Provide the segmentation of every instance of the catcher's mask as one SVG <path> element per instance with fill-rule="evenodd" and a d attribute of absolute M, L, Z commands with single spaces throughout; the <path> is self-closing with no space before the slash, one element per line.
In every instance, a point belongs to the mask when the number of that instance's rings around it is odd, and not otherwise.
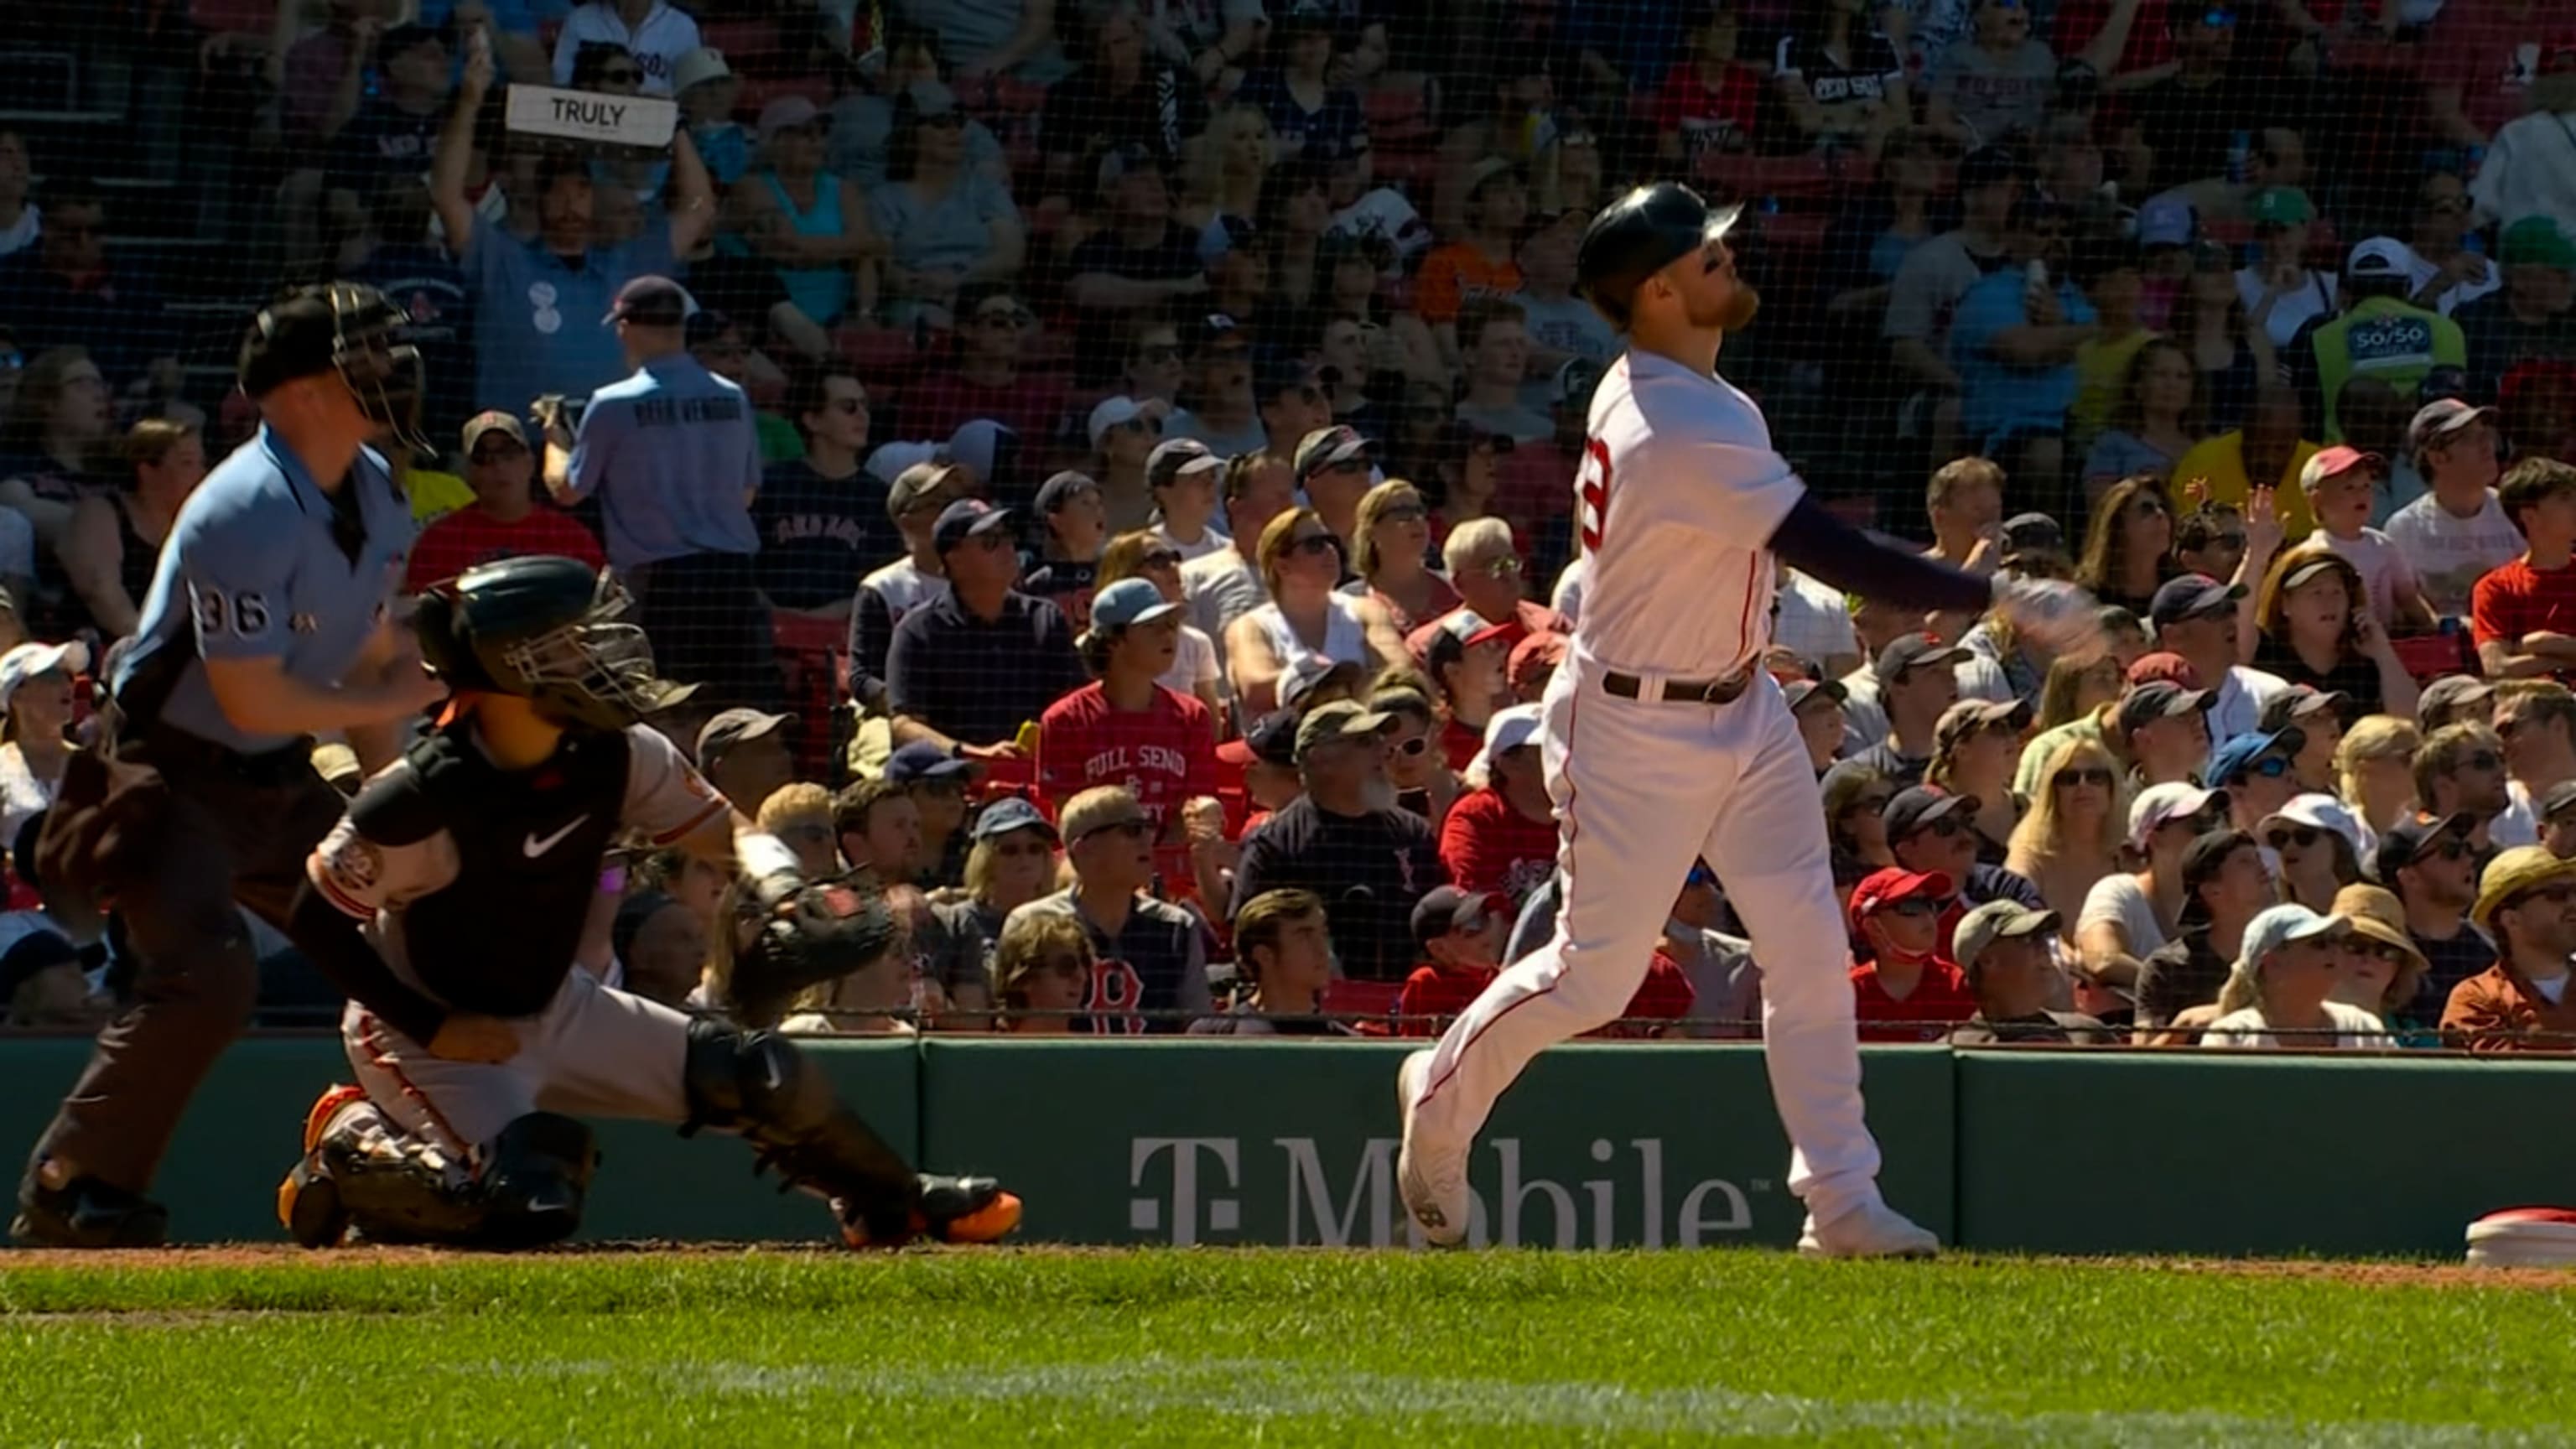
<path fill-rule="evenodd" d="M 416 453 L 431 450 L 418 422 L 425 384 L 422 355 L 409 339 L 410 317 L 375 289 L 353 283 L 335 282 L 302 288 L 260 312 L 241 350 L 237 370 L 242 390 L 254 400 L 289 381 L 329 371 L 341 379 L 365 416 L 390 432 L 402 446 Z"/>
<path fill-rule="evenodd" d="M 613 732 L 688 698 L 695 689 L 656 676 L 650 646 L 640 628 L 625 620 L 632 601 L 609 574 L 564 557 L 538 556 L 500 560 L 430 587 L 420 599 L 416 619 L 424 661 L 456 691 L 500 694 L 530 699 L 543 717 L 565 727 Z"/>

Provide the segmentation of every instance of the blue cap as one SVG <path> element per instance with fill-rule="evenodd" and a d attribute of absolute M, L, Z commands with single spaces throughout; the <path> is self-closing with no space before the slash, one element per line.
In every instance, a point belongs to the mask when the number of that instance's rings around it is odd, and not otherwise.
<path fill-rule="evenodd" d="M 1108 631 L 1163 618 L 1177 612 L 1179 606 L 1164 599 L 1159 589 L 1149 580 L 1139 577 L 1129 577 L 1117 581 L 1098 591 L 1092 602 L 1090 620 L 1093 631 Z"/>
<path fill-rule="evenodd" d="M 981 843 L 1018 830 L 1033 828 L 1042 831 L 1051 842 L 1057 839 L 1057 832 L 1033 803 L 1020 796 L 1006 796 L 987 805 L 976 818 L 971 830 L 971 838 Z"/>
<path fill-rule="evenodd" d="M 2201 574 L 2185 574 L 2167 581 L 2158 588 L 2152 598 L 2149 612 L 2151 621 L 2160 629 L 2170 624 L 2231 611 L 2236 602 L 2244 597 L 2246 591 L 2243 585 L 2232 585 Z"/>
<path fill-rule="evenodd" d="M 969 538 L 1005 529 L 1011 524 L 1011 510 L 997 508 L 984 500 L 968 498 L 955 501 L 943 510 L 934 526 L 934 545 L 942 557 Z"/>
<path fill-rule="evenodd" d="M 2267 753 L 2276 750 L 2284 756 L 2295 755 L 2305 744 L 2304 732 L 2292 727 L 2269 733 L 2251 732 L 2232 736 L 2214 750 L 2205 779 L 2212 788 L 2230 787 L 2246 767 Z"/>
<path fill-rule="evenodd" d="M 962 779 L 974 771 L 975 765 L 930 742 L 915 742 L 896 749 L 890 756 L 882 772 L 883 778 L 890 783 L 904 784 L 924 780 Z"/>

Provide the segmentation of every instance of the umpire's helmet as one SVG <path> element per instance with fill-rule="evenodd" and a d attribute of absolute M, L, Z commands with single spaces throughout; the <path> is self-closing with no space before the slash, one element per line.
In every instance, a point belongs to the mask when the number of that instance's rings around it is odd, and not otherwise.
<path fill-rule="evenodd" d="M 530 698 L 547 717 L 568 727 L 615 731 L 687 698 L 695 687 L 673 684 L 655 675 L 651 650 L 640 628 L 624 620 L 631 601 L 610 575 L 568 558 L 533 555 L 476 567 L 426 590 L 418 603 L 417 626 L 425 663 L 458 692 L 484 692 Z"/>
<path fill-rule="evenodd" d="M 1712 210 L 1698 194 L 1674 182 L 1636 188 L 1598 213 L 1590 222 L 1581 241 L 1577 261 L 1577 288 L 1611 324 L 1624 331 L 1633 323 L 1633 298 L 1639 286 L 1656 272 L 1732 228 L 1742 209 L 1732 205 Z"/>
<path fill-rule="evenodd" d="M 255 400 L 287 382 L 330 371 L 347 386 L 364 413 L 415 452 L 430 450 L 418 422 L 425 382 L 422 356 L 409 339 L 411 317 L 376 289 L 347 281 L 305 286 L 280 298 L 258 314 L 237 356 L 237 377 L 243 392 Z"/>

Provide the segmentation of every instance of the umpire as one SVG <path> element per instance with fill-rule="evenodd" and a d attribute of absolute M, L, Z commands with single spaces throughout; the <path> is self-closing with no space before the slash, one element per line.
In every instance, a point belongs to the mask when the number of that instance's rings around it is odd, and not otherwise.
<path fill-rule="evenodd" d="M 261 432 L 212 471 L 178 515 L 161 551 L 134 640 L 111 679 L 121 720 L 113 740 L 71 761 L 37 846 L 48 883 L 115 907 L 137 970 L 132 1003 L 102 1031 L 89 1064 L 33 1150 L 11 1232 L 19 1241 L 58 1247 L 155 1246 L 166 1236 L 167 1210 L 144 1197 L 178 1119 L 212 1062 L 244 1025 L 258 994 L 257 960 L 237 902 L 283 928 L 310 850 L 334 824 L 345 803 L 311 768 L 312 735 L 340 731 L 371 771 L 396 757 L 400 724 L 444 695 L 390 623 L 388 607 L 414 534 L 409 509 L 373 439 L 414 437 L 422 378 L 417 351 L 399 341 L 404 318 L 372 289 L 341 283 L 304 288 L 261 313 L 239 353 L 239 382 L 262 416 Z"/>
<path fill-rule="evenodd" d="M 593 393 L 574 434 L 557 412 L 543 419 L 547 432 L 545 480 L 559 503 L 599 497 L 608 562 L 640 604 L 640 623 L 667 678 L 699 686 L 699 706 L 780 709 L 785 701 L 769 609 L 758 589 L 755 563 L 760 541 L 750 510 L 762 478 L 755 412 L 741 387 L 708 371 L 685 348 L 686 320 L 699 310 L 688 292 L 670 278 L 644 275 L 621 288 L 609 313 L 634 374 Z"/>

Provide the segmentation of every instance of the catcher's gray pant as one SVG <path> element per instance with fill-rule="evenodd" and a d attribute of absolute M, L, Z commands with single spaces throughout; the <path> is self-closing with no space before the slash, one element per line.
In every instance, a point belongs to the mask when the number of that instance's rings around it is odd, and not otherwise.
<path fill-rule="evenodd" d="M 540 1109 L 577 1117 L 629 1118 L 681 1124 L 690 1117 L 685 1078 L 690 1018 L 672 1009 L 604 984 L 587 971 L 575 966 L 543 1011 L 515 1022 L 521 1048 L 508 1062 L 493 1064 L 441 1060 L 353 1000 L 343 1014 L 343 1042 L 359 1084 L 390 1122 L 436 1150 L 451 1174 L 467 1173 L 473 1160 L 509 1123 Z"/>

